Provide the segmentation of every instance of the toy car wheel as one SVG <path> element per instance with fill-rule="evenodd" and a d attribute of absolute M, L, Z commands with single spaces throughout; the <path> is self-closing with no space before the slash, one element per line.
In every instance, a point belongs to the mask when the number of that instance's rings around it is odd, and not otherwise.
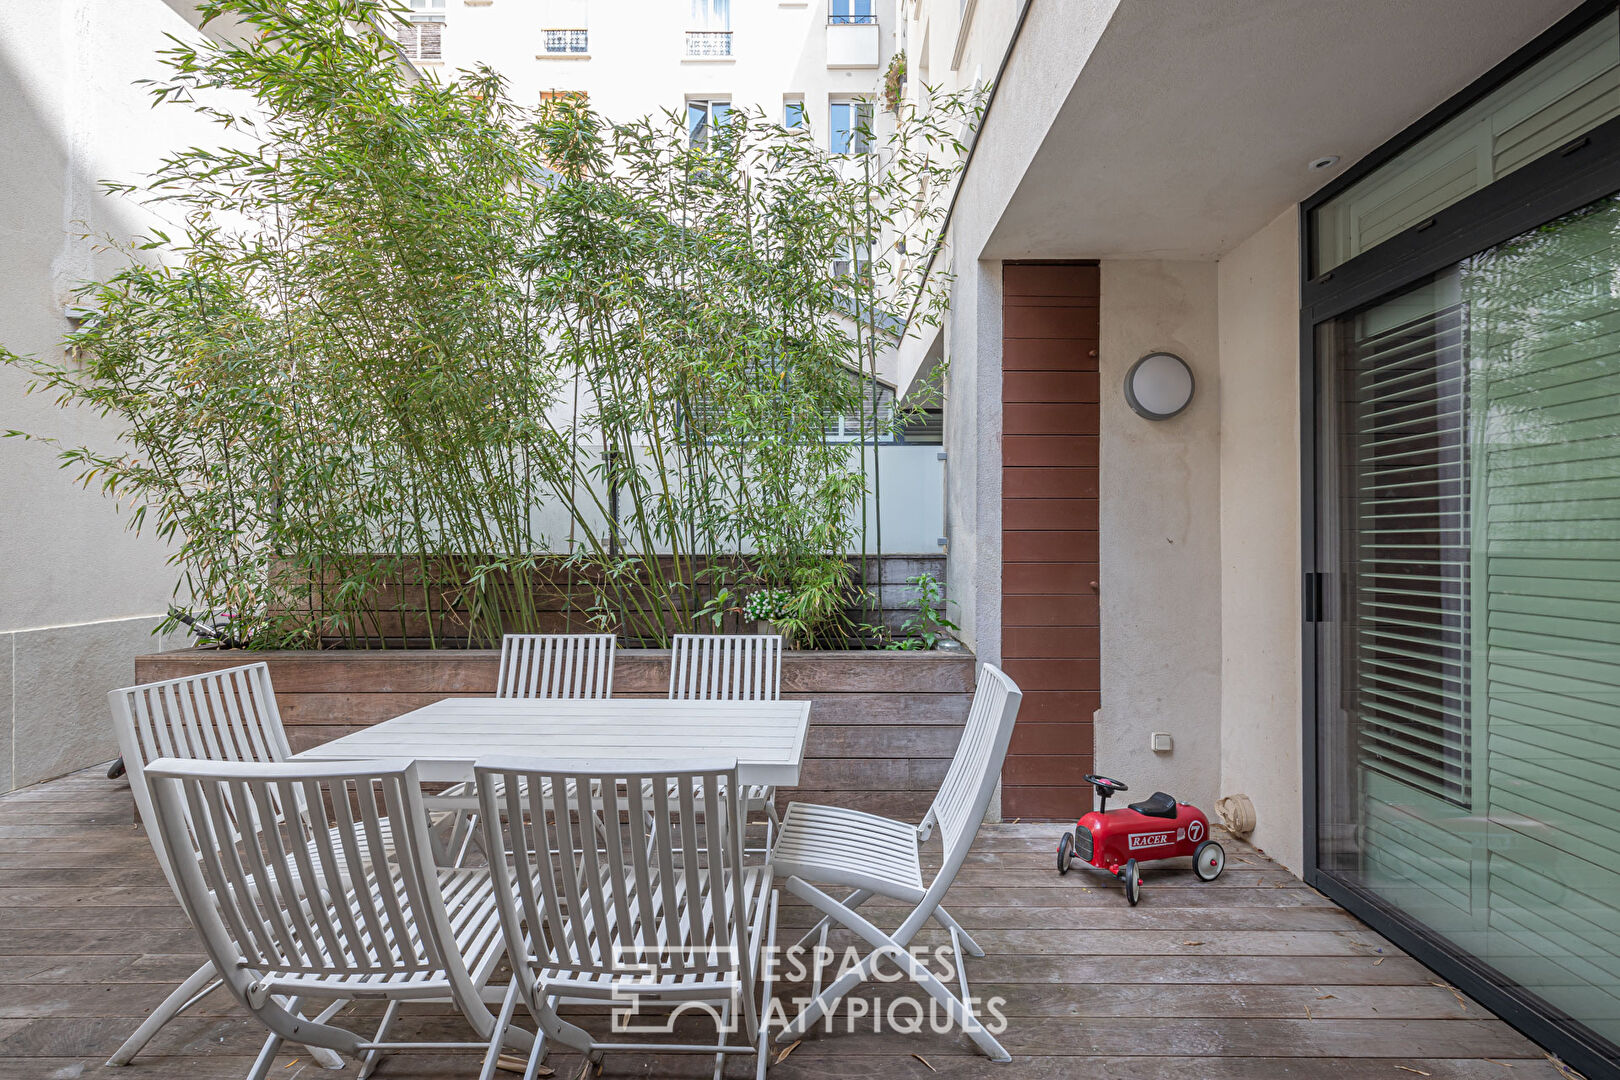
<path fill-rule="evenodd" d="M 1223 847 L 1216 841 L 1205 841 L 1196 851 L 1194 858 L 1194 871 L 1201 880 L 1207 882 L 1215 880 L 1223 872 L 1226 859 Z"/>
<path fill-rule="evenodd" d="M 1140 872 L 1136 862 L 1133 858 L 1127 862 L 1122 872 L 1126 898 L 1131 906 L 1136 906 L 1140 898 L 1141 888 Z"/>
<path fill-rule="evenodd" d="M 1070 868 L 1073 852 L 1074 841 L 1073 834 L 1065 832 L 1059 843 L 1057 854 L 1057 867 L 1060 875 L 1066 874 Z"/>

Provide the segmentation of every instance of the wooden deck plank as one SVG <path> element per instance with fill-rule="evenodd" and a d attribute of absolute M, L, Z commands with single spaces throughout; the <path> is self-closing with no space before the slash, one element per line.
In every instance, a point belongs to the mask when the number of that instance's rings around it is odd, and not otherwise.
<path fill-rule="evenodd" d="M 950 898 L 951 910 L 991 952 L 968 966 L 975 995 L 1002 999 L 1012 1064 L 990 1067 L 960 1033 L 816 1032 L 770 1073 L 775 1080 L 831 1076 L 913 1080 L 994 1076 L 1008 1080 L 1052 1080 L 1074 1076 L 1129 1077 L 1133 1080 L 1250 1080 L 1274 1077 L 1365 1080 L 1427 1074 L 1434 1080 L 1557 1077 L 1539 1049 L 1251 847 L 1233 843 L 1228 871 L 1218 883 L 1199 883 L 1182 861 L 1147 868 L 1142 905 L 1130 909 L 1110 879 L 1082 871 L 1059 878 L 1050 862 L 1059 827 L 1035 822 L 986 826 Z M 129 814 L 128 788 L 89 773 L 0 798 L 0 1080 L 97 1076 L 103 1059 L 200 959 L 195 940 Z M 226 994 L 217 992 L 164 1031 L 127 1075 L 212 1080 L 244 1076 L 263 1035 Z M 700 1057 L 609 1055 L 603 1077 L 706 1077 L 713 1063 Z M 476 1074 L 476 1056 L 447 1052 L 397 1055 L 378 1074 L 399 1080 Z M 463 1037 L 464 1021 L 439 1006 L 406 1012 L 400 1037 Z M 307 1057 L 292 1051 L 279 1057 L 272 1074 L 287 1080 L 325 1077 Z M 782 944 L 815 921 L 809 907 L 784 897 Z M 871 983 L 859 993 L 881 1011 L 905 986 Z M 902 906 L 875 902 L 866 908 L 880 924 L 901 919 Z M 559 1053 L 551 1062 L 561 1077 L 578 1074 L 578 1059 Z M 751 1075 L 751 1063 L 738 1059 L 727 1076 Z M 919 942 L 933 947 L 945 939 L 931 928 Z M 780 988 L 787 999 L 808 990 L 790 982 Z"/>

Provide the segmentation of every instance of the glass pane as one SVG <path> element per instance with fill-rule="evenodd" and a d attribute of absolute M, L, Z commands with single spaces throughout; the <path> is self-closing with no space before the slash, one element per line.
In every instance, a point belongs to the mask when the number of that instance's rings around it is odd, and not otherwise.
<path fill-rule="evenodd" d="M 804 127 L 806 120 L 805 106 L 803 100 L 789 100 L 784 103 L 784 126 L 790 129 Z"/>
<path fill-rule="evenodd" d="M 688 102 L 688 128 L 690 145 L 697 147 L 707 146 L 709 131 L 709 111 L 707 102 Z"/>
<path fill-rule="evenodd" d="M 691 0 L 691 30 L 725 31 L 730 29 L 730 0 Z"/>
<path fill-rule="evenodd" d="M 869 23 L 874 21 L 872 0 L 831 0 L 829 11 L 829 21 L 836 24 L 857 23 Z"/>
<path fill-rule="evenodd" d="M 868 152 L 873 118 L 873 105 L 866 101 L 835 101 L 830 104 L 830 124 L 829 151 L 834 154 L 860 154 Z"/>
<path fill-rule="evenodd" d="M 852 117 L 852 102 L 834 102 L 830 104 L 829 149 L 832 154 L 844 154 L 850 151 L 853 124 Z"/>
<path fill-rule="evenodd" d="M 1313 274 L 1321 274 L 1418 223 L 1620 113 L 1620 17 L 1610 14 L 1313 212 L 1311 225 Z"/>
<path fill-rule="evenodd" d="M 1333 583 L 1321 640 L 1321 867 L 1373 893 L 1598 1035 L 1620 1043 L 1620 286 L 1620 200 L 1612 198 L 1491 249 L 1388 301 L 1325 325 L 1320 330 L 1321 559 Z"/>

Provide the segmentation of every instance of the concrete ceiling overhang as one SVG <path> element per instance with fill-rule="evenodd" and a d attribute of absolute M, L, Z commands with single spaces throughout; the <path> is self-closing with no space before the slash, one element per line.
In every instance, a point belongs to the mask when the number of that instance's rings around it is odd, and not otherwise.
<path fill-rule="evenodd" d="M 1218 257 L 1521 47 L 1577 6 L 1576 0 L 1121 0 L 985 244 L 982 259 L 1144 257 L 1205 259 Z M 1342 158 L 1333 170 L 1310 171 L 1307 162 L 1330 154 Z"/>

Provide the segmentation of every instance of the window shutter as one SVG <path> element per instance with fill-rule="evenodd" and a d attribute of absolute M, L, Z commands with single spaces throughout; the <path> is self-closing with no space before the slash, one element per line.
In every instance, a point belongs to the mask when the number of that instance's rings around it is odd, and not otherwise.
<path fill-rule="evenodd" d="M 1467 452 L 1468 412 L 1463 308 L 1456 305 L 1373 333 L 1363 328 L 1340 378 L 1350 444 L 1344 448 L 1349 467 L 1347 521 L 1352 527 L 1344 596 L 1349 666 L 1355 673 L 1356 754 L 1363 768 L 1460 806 L 1468 806 L 1471 778 L 1470 677 L 1470 535 Z"/>
<path fill-rule="evenodd" d="M 442 59 L 442 33 L 444 24 L 440 22 L 421 22 L 416 24 L 418 35 L 418 59 Z"/>

